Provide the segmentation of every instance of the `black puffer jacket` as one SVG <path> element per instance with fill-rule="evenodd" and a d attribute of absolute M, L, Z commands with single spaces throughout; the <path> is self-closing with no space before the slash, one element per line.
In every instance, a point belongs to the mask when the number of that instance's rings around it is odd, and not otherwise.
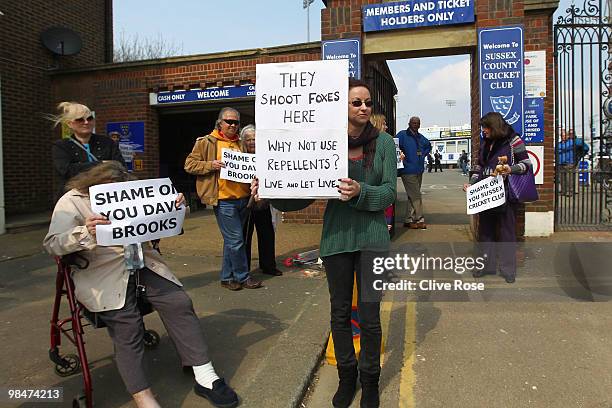
<path fill-rule="evenodd" d="M 71 178 L 80 173 L 89 169 L 98 163 L 88 161 L 88 156 L 73 135 L 71 138 L 62 139 L 55 142 L 52 149 L 52 155 L 54 167 L 59 180 L 59 190 L 56 197 L 56 201 L 63 195 L 66 182 Z M 89 143 L 91 153 L 101 162 L 105 160 L 112 160 L 119 161 L 125 167 L 126 165 L 117 144 L 110 137 L 92 134 Z"/>

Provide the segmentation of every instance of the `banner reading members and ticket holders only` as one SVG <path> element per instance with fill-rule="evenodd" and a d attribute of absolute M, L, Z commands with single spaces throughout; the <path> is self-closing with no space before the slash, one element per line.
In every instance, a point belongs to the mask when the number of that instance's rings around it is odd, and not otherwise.
<path fill-rule="evenodd" d="M 108 246 L 132 244 L 177 235 L 181 232 L 186 210 L 185 205 L 177 209 L 175 203 L 178 193 L 172 184 L 169 178 L 160 178 L 116 183 L 102 184 L 90 187 L 89 191 L 93 212 L 105 216 L 112 223 L 108 225 L 96 225 L 96 235 L 97 245 Z"/>
<path fill-rule="evenodd" d="M 338 179 L 348 177 L 347 107 L 348 103 L 348 60 L 343 60 L 298 62 L 257 65 L 257 81 L 255 111 L 257 131 L 256 144 L 257 159 L 256 166 L 259 183 L 259 197 L 266 198 L 338 198 Z"/>
<path fill-rule="evenodd" d="M 469 23 L 474 21 L 474 0 L 412 0 L 368 5 L 362 7 L 363 22 L 364 32 L 378 31 L 409 28 Z"/>
<path fill-rule="evenodd" d="M 507 123 L 511 125 L 518 134 L 524 135 L 524 110 L 523 106 L 524 88 L 524 38 L 522 25 L 481 29 L 478 32 L 480 71 L 480 108 L 481 118 L 485 113 L 496 112 L 500 113 Z"/>

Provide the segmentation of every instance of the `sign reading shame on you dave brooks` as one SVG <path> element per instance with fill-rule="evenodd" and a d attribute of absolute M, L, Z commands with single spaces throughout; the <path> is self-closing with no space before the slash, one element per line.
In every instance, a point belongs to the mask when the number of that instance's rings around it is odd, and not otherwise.
<path fill-rule="evenodd" d="M 482 29 L 478 30 L 478 35 L 480 70 L 480 106 L 481 118 L 485 113 L 496 112 L 502 115 L 506 122 L 511 125 L 516 132 L 522 136 L 524 135 L 524 110 L 523 106 L 524 84 L 524 39 L 522 26 L 511 26 Z"/>
<path fill-rule="evenodd" d="M 367 5 L 362 7 L 363 22 L 364 32 L 378 31 L 409 28 L 469 23 L 474 21 L 474 0 L 412 0 L 379 4 Z"/>

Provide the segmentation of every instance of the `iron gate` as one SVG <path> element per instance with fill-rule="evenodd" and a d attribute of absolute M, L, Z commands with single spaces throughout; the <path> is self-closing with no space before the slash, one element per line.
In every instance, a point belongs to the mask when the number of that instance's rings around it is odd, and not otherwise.
<path fill-rule="evenodd" d="M 555 221 L 557 230 L 580 229 L 612 229 L 612 172 L 610 158 L 612 151 L 612 111 L 610 99 L 612 88 L 612 49 L 611 39 L 612 27 L 608 13 L 604 11 L 602 0 L 586 0 L 581 8 L 574 5 L 567 9 L 565 15 L 558 18 L 554 28 L 555 48 L 555 142 Z"/>

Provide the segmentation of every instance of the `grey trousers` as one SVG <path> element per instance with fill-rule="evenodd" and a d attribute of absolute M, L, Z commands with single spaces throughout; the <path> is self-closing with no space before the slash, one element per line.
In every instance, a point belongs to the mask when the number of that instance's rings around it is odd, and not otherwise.
<path fill-rule="evenodd" d="M 406 223 L 423 221 L 423 210 L 421 192 L 422 179 L 423 173 L 417 174 L 402 174 L 401 177 L 404 187 L 408 197 L 404 222 Z"/>
<path fill-rule="evenodd" d="M 181 358 L 183 366 L 203 365 L 210 361 L 207 345 L 204 339 L 199 320 L 194 312 L 192 302 L 190 298 L 181 287 L 165 279 L 145 267 L 139 271 L 139 284 L 146 287 L 146 298 L 158 313 Z M 128 285 L 125 305 L 121 309 L 97 313 L 98 317 L 108 326 L 108 332 L 114 344 L 115 352 L 115 361 L 120 374 L 129 393 L 134 394 L 150 387 L 145 375 L 144 366 L 144 326 L 142 316 L 137 306 L 136 293 L 136 281 L 135 276 L 131 276 Z"/>

